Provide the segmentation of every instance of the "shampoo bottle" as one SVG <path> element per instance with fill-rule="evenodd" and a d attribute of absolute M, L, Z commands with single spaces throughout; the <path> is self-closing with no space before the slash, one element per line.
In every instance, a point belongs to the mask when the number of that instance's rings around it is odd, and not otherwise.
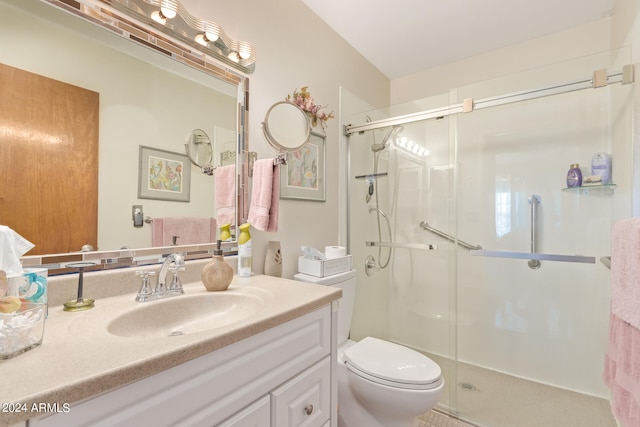
<path fill-rule="evenodd" d="M 250 224 L 246 223 L 239 226 L 240 232 L 238 242 L 238 277 L 248 277 L 251 275 L 252 261 L 252 253 L 250 229 Z"/>
<path fill-rule="evenodd" d="M 223 291 L 227 289 L 233 278 L 233 269 L 224 261 L 223 252 L 221 248 L 221 240 L 217 240 L 217 247 L 214 251 L 212 260 L 206 264 L 201 273 L 202 281 L 207 291 Z"/>
<path fill-rule="evenodd" d="M 567 187 L 571 188 L 576 187 L 580 187 L 582 184 L 582 174 L 578 164 L 571 164 L 570 168 L 567 174 Z"/>

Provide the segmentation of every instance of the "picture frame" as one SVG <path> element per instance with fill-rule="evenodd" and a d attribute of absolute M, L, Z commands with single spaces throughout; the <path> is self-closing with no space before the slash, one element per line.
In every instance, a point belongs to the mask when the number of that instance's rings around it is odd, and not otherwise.
<path fill-rule="evenodd" d="M 286 164 L 280 166 L 280 198 L 285 199 L 291 199 L 326 202 L 325 193 L 325 155 L 326 135 L 312 131 L 309 140 L 304 146 L 297 150 L 286 153 Z"/>
<path fill-rule="evenodd" d="M 190 190 L 191 164 L 187 156 L 182 154 L 156 148 L 140 145 L 139 152 L 139 169 L 138 198 L 169 201 L 186 202 L 190 202 Z"/>

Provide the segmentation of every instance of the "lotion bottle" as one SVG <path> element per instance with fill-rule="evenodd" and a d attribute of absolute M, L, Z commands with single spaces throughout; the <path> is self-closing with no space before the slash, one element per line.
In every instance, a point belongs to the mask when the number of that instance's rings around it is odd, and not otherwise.
<path fill-rule="evenodd" d="M 240 232 L 238 242 L 238 277 L 250 277 L 252 266 L 252 251 L 250 229 L 250 223 L 246 223 L 239 226 Z"/>
<path fill-rule="evenodd" d="M 223 252 L 221 248 L 221 240 L 218 240 L 216 249 L 214 249 L 212 260 L 206 264 L 201 273 L 202 281 L 207 291 L 223 291 L 227 289 L 233 278 L 233 269 L 224 261 Z"/>
<path fill-rule="evenodd" d="M 598 152 L 593 156 L 592 160 L 591 169 L 592 175 L 597 175 L 601 176 L 601 180 L 602 184 L 611 184 L 612 170 L 612 166 L 611 157 L 609 154 L 602 152 Z"/>

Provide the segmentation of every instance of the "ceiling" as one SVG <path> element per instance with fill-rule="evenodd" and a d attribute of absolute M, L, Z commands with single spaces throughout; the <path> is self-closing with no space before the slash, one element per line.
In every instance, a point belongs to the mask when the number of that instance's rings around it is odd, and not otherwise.
<path fill-rule="evenodd" d="M 400 78 L 429 68 L 560 31 L 598 20 L 611 15 L 616 0 L 352 0 L 301 0 L 389 79 Z"/>

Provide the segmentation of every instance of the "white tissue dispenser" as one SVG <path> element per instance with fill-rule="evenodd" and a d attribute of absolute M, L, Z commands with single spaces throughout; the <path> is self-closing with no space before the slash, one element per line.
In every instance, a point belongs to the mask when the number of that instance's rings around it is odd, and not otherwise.
<path fill-rule="evenodd" d="M 304 256 L 300 256 L 298 262 L 298 271 L 301 273 L 317 277 L 323 277 L 337 274 L 349 271 L 352 269 L 352 255 L 346 255 L 346 256 L 323 260 L 305 258 Z"/>

